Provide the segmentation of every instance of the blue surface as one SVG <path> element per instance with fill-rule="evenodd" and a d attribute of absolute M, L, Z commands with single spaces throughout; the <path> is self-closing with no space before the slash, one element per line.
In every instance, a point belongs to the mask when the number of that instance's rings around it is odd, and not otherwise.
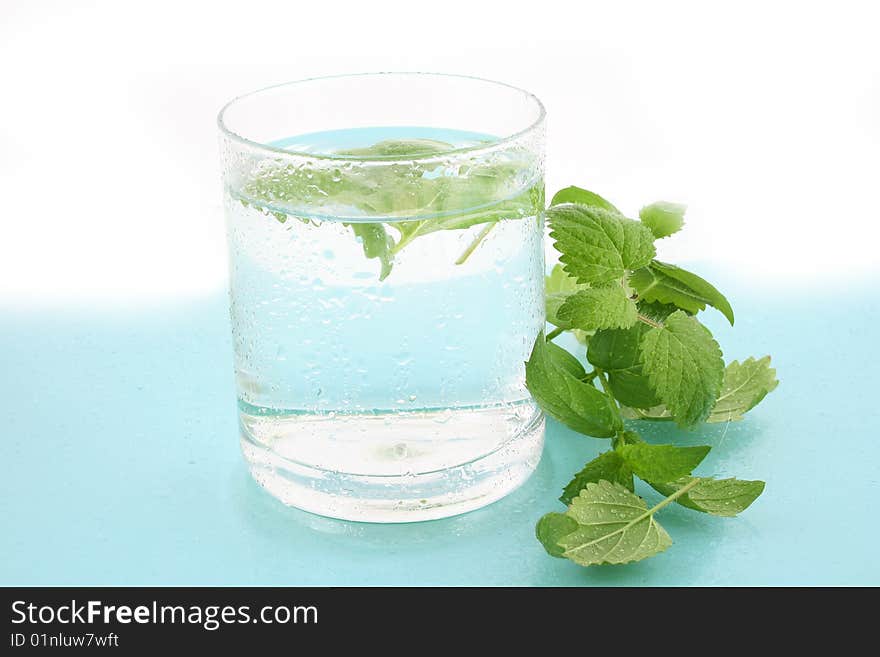
<path fill-rule="evenodd" d="M 676 506 L 665 509 L 658 518 L 676 542 L 664 555 L 634 565 L 585 569 L 547 556 L 533 537 L 533 524 L 545 511 L 562 509 L 555 498 L 572 473 L 607 444 L 549 423 L 545 455 L 535 475 L 510 497 L 472 514 L 430 523 L 382 526 L 334 521 L 283 507 L 251 482 L 239 455 L 225 296 L 154 308 L 76 311 L 0 311 L 0 391 L 2 395 L 0 584 L 356 585 L 361 584 L 570 585 L 643 585 L 880 584 L 877 546 L 880 534 L 872 515 L 880 490 L 876 386 L 878 309 L 868 284 L 784 298 L 717 278 L 735 305 L 739 323 L 731 330 L 717 313 L 705 315 L 730 359 L 772 353 L 782 384 L 744 422 L 702 428 L 684 440 L 716 446 L 698 472 L 768 480 L 766 493 L 739 519 L 712 518 Z M 661 441 L 678 432 L 667 425 L 640 426 L 648 440 Z"/>

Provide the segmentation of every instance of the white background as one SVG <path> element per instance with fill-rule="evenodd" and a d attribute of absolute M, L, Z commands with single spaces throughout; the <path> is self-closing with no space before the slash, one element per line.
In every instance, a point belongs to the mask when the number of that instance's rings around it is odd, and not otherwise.
<path fill-rule="evenodd" d="M 208 294 L 224 288 L 226 267 L 215 127 L 215 113 L 226 100 L 243 92 L 284 81 L 327 74 L 387 70 L 422 70 L 469 74 L 501 80 L 533 91 L 543 100 L 549 113 L 548 191 L 573 183 L 596 190 L 630 212 L 658 198 L 689 203 L 687 231 L 664 248 L 667 258 L 720 261 L 757 285 L 807 290 L 819 285 L 856 285 L 877 274 L 880 165 L 880 19 L 869 3 L 568 2 L 405 1 L 163 2 L 32 2 L 1 0 L 0 13 L 0 301 L 20 303 L 102 303 Z"/>

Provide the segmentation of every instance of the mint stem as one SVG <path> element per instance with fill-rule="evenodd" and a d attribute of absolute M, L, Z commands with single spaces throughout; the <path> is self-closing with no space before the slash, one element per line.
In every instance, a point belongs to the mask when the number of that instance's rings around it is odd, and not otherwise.
<path fill-rule="evenodd" d="M 612 393 L 610 389 L 610 385 L 608 381 L 607 376 L 603 370 L 597 369 L 595 371 L 600 383 L 603 390 L 613 401 L 615 405 L 617 405 L 617 401 Z"/>
<path fill-rule="evenodd" d="M 699 477 L 694 477 L 692 481 L 685 485 L 650 509 L 649 509 L 638 518 L 629 524 L 633 524 L 655 513 L 661 509 L 667 506 L 699 484 L 703 479 Z"/>
<path fill-rule="evenodd" d="M 402 249 L 415 239 L 419 234 L 424 222 L 422 222 L 409 234 L 405 236 L 401 235 L 400 240 L 391 249 L 391 254 L 395 255 Z"/>
<path fill-rule="evenodd" d="M 621 406 L 610 388 L 610 385 L 606 373 L 602 370 L 596 367 L 595 372 L 604 393 L 610 399 L 612 404 L 617 411 L 618 418 L 620 416 L 620 412 Z"/>
<path fill-rule="evenodd" d="M 456 265 L 462 265 L 467 259 L 476 249 L 489 233 L 497 224 L 497 222 L 492 222 L 482 229 L 461 255 L 455 262 Z"/>
<path fill-rule="evenodd" d="M 652 327 L 661 329 L 664 327 L 662 323 L 656 321 L 640 313 L 637 316 L 638 320 Z"/>
<path fill-rule="evenodd" d="M 546 335 L 546 340 L 551 341 L 563 333 L 566 330 L 558 327 Z"/>

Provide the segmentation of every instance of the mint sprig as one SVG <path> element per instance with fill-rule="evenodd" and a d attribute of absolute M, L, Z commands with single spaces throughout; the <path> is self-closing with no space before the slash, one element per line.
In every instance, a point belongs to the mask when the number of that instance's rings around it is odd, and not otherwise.
<path fill-rule="evenodd" d="M 716 516 L 734 516 L 748 508 L 763 491 L 765 482 L 693 476 L 711 447 L 647 444 L 625 421 L 635 419 L 672 421 L 689 430 L 704 422 L 737 421 L 778 385 L 769 357 L 724 363 L 720 346 L 696 315 L 710 306 L 720 311 L 733 325 L 734 313 L 726 297 L 703 278 L 682 268 L 656 260 L 654 243 L 681 230 L 686 206 L 661 201 L 641 208 L 639 221 L 625 217 L 613 204 L 596 194 L 575 186 L 557 192 L 546 213 L 560 262 L 546 279 L 547 321 L 557 328 L 538 337 L 526 366 L 526 386 L 548 416 L 587 436 L 611 439 L 611 447 L 583 467 L 565 487 L 560 498 L 568 510 L 546 514 L 536 525 L 536 536 L 551 556 L 565 558 L 583 566 L 626 563 L 654 556 L 673 543 L 654 515 L 672 503 Z M 551 341 L 567 330 L 586 343 L 587 370 L 575 356 Z M 636 477 L 664 496 L 652 508 L 636 493 Z"/>
<path fill-rule="evenodd" d="M 475 229 L 473 238 L 454 262 L 463 265 L 500 220 L 538 216 L 544 207 L 543 180 L 523 180 L 523 171 L 534 171 L 534 156 L 524 150 L 512 150 L 495 159 L 452 166 L 442 160 L 444 153 L 455 148 L 452 144 L 429 139 L 383 140 L 368 147 L 337 151 L 336 155 L 370 159 L 362 165 L 330 160 L 323 164 L 300 166 L 282 159 L 262 161 L 248 173 L 239 190 L 230 190 L 245 206 L 254 206 L 284 224 L 290 216 L 302 218 L 306 222 L 318 222 L 323 215 L 340 219 L 351 229 L 366 257 L 379 260 L 379 280 L 390 276 L 397 255 L 414 240 L 438 231 Z"/>

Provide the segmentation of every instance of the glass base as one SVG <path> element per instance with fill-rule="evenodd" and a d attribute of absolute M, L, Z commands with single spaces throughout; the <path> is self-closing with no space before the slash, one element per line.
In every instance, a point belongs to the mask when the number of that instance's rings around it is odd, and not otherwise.
<path fill-rule="evenodd" d="M 301 418 L 273 422 L 271 442 L 259 434 L 261 426 L 242 417 L 241 446 L 252 476 L 268 492 L 285 504 L 324 516 L 353 521 L 385 523 L 425 521 L 456 515 L 483 507 L 507 495 L 528 479 L 540 460 L 544 439 L 544 416 L 536 411 L 512 436 L 489 452 L 450 467 L 412 471 L 401 468 L 398 474 L 369 474 L 370 468 L 359 468 L 361 473 L 344 472 L 295 460 L 270 444 L 295 440 L 304 433 Z M 401 435 L 417 435 L 418 428 L 396 419 L 392 433 L 387 424 L 378 425 L 383 428 L 381 443 L 385 444 L 384 454 L 398 457 L 398 463 L 425 462 L 423 458 L 412 458 L 412 452 L 419 447 L 418 442 L 401 440 Z M 496 420 L 492 415 L 472 415 L 463 429 L 465 435 L 474 432 L 485 435 Z M 426 440 L 427 451 L 442 452 L 450 445 L 436 445 Z M 361 433 L 351 444 L 355 448 L 371 442 Z"/>

